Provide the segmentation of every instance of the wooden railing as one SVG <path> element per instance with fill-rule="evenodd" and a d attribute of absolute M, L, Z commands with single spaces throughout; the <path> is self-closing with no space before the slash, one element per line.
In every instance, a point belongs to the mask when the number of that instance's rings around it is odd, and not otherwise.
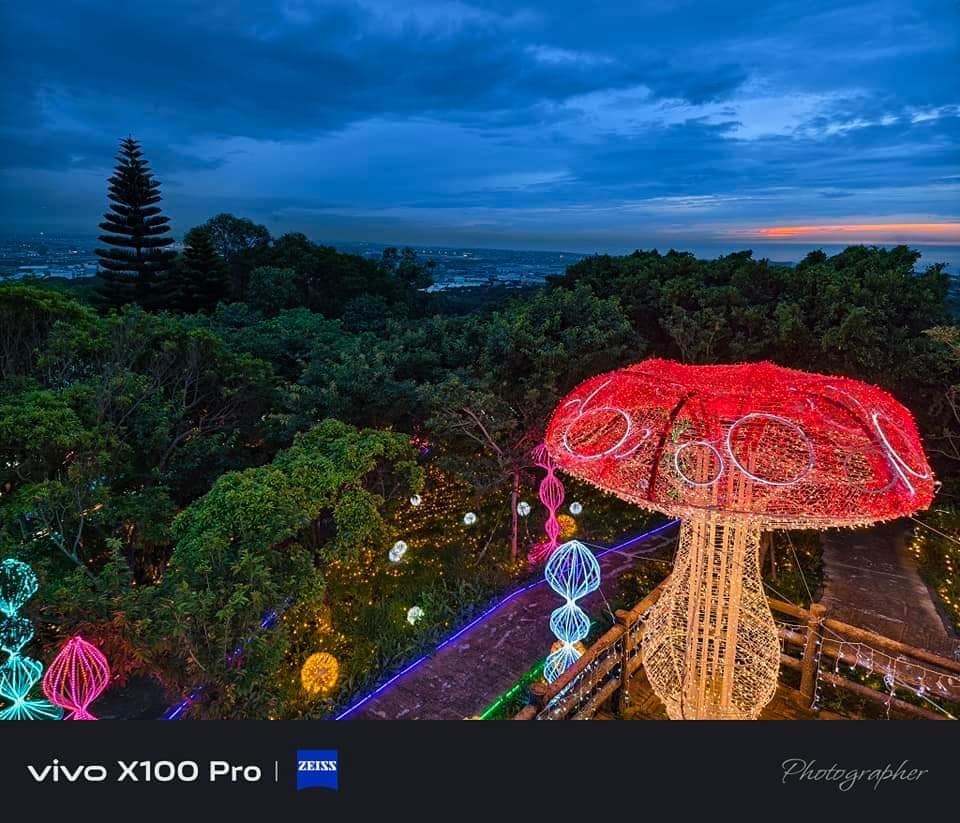
<path fill-rule="evenodd" d="M 886 686 L 878 688 L 851 680 L 835 670 L 840 665 L 885 673 L 892 663 L 896 685 L 906 686 L 941 701 L 960 703 L 960 661 L 950 659 L 826 617 L 826 608 L 814 603 L 809 610 L 768 597 L 782 643 L 781 670 L 799 671 L 800 687 L 794 691 L 794 697 L 801 706 L 814 707 L 819 685 L 826 683 L 837 690 L 876 703 L 901 715 L 931 719 L 947 719 L 945 713 L 896 698 Z M 629 611 L 617 610 L 615 624 L 590 647 L 554 684 L 536 683 L 530 687 L 530 702 L 513 719 L 588 719 L 614 699 L 621 711 L 628 696 L 630 679 L 642 665 L 641 640 L 646 615 L 661 596 L 663 582 Z"/>

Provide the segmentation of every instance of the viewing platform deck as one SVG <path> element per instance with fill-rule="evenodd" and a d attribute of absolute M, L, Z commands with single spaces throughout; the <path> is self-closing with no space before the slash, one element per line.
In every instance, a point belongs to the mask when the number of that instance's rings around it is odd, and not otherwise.
<path fill-rule="evenodd" d="M 878 633 L 833 619 L 824 603 L 815 603 L 808 609 L 768 597 L 781 642 L 780 686 L 774 699 L 763 711 L 761 719 L 834 719 L 866 717 L 897 719 L 902 718 L 938 720 L 955 719 L 960 712 L 960 660 L 910 645 Z M 667 717 L 663 705 L 653 693 L 644 672 L 641 641 L 647 616 L 662 593 L 663 583 L 630 610 L 616 612 L 616 624 L 598 640 L 554 684 L 536 683 L 530 687 L 530 702 L 513 719 L 661 719 Z"/>
<path fill-rule="evenodd" d="M 628 697 L 617 715 L 608 715 L 608 719 L 635 720 L 668 720 L 663 704 L 653 691 L 641 667 L 630 680 Z M 839 715 L 829 712 L 815 712 L 807 705 L 803 705 L 803 699 L 800 692 L 781 683 L 774 698 L 763 710 L 760 716 L 760 720 L 793 720 L 844 719 Z M 597 719 L 603 719 L 599 714 Z"/>

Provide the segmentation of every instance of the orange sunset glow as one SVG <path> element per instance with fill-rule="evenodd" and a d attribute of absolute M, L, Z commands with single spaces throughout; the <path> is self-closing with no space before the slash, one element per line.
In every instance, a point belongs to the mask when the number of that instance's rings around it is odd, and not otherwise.
<path fill-rule="evenodd" d="M 771 226 L 755 228 L 736 233 L 760 239 L 802 239 L 844 242 L 869 242 L 898 241 L 936 243 L 960 243 L 960 222 L 941 222 L 937 223 L 881 223 Z"/>

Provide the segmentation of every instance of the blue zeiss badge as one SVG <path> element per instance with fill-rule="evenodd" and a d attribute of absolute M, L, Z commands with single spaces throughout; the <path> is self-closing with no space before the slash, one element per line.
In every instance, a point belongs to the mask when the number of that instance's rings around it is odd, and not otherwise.
<path fill-rule="evenodd" d="M 298 791 L 309 788 L 321 788 L 335 790 L 339 789 L 338 777 L 339 773 L 337 750 L 297 750 L 297 773 L 296 786 Z"/>

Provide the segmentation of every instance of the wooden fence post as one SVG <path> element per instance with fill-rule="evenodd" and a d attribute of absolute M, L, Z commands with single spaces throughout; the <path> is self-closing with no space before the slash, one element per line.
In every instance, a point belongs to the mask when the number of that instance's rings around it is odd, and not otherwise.
<path fill-rule="evenodd" d="M 546 694 L 548 687 L 546 683 L 538 680 L 528 686 L 528 691 L 531 705 L 534 706 L 537 714 L 546 706 Z"/>
<path fill-rule="evenodd" d="M 810 606 L 807 625 L 807 634 L 803 651 L 800 691 L 806 705 L 812 706 L 814 698 L 823 632 L 822 626 L 826 607 L 819 603 L 815 603 Z"/>

